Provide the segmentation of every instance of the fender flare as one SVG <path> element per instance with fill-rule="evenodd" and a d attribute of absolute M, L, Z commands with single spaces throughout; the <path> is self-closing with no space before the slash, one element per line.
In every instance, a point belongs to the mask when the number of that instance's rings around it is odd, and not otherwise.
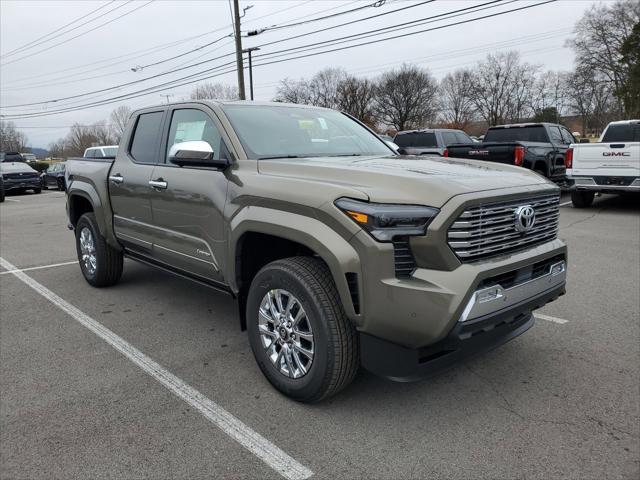
<path fill-rule="evenodd" d="M 302 244 L 314 252 L 328 265 L 347 316 L 356 324 L 360 323 L 360 314 L 355 312 L 349 287 L 345 273 L 356 273 L 361 280 L 362 274 L 359 256 L 354 248 L 350 243 L 331 228 L 317 219 L 307 216 L 269 208 L 254 206 L 250 206 L 243 209 L 230 221 L 229 245 L 226 263 L 229 267 L 228 282 L 235 293 L 239 290 L 236 279 L 236 252 L 239 241 L 245 233 L 260 233 L 279 237 Z"/>
<path fill-rule="evenodd" d="M 71 207 L 69 203 L 73 196 L 77 196 L 85 198 L 92 206 L 95 216 L 99 232 L 106 240 L 111 245 L 119 250 L 122 248 L 114 235 L 111 226 L 107 224 L 106 218 L 112 218 L 111 209 L 104 206 L 96 189 L 89 183 L 74 179 L 69 188 L 67 195 L 67 200 L 69 207 L 69 220 L 71 220 Z"/>

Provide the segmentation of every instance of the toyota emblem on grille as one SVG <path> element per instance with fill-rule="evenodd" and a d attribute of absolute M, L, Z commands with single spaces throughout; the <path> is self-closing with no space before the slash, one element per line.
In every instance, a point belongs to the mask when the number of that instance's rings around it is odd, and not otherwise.
<path fill-rule="evenodd" d="M 515 229 L 519 232 L 524 233 L 530 230 L 534 226 L 536 218 L 535 211 L 533 207 L 529 205 L 519 206 L 515 211 Z"/>

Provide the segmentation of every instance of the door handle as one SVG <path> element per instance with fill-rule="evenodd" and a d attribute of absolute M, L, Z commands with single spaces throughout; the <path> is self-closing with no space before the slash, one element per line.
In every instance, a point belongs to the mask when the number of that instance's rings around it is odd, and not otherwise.
<path fill-rule="evenodd" d="M 151 187 L 155 189 L 165 189 L 168 187 L 168 183 L 161 178 L 156 179 L 158 180 L 151 180 L 148 182 Z"/>
<path fill-rule="evenodd" d="M 117 174 L 109 176 L 109 180 L 114 183 L 117 184 L 122 184 L 124 181 L 124 176 L 123 178 L 120 174 Z"/>

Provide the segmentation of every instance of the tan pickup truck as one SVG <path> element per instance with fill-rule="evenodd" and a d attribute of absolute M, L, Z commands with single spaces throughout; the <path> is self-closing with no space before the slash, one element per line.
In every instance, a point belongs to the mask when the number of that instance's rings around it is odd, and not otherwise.
<path fill-rule="evenodd" d="M 81 270 L 87 281 L 98 288 L 115 284 L 121 276 L 124 257 L 151 265 L 230 294 L 238 300 L 240 324 L 246 329 L 257 363 L 268 380 L 284 394 L 301 401 L 320 401 L 350 384 L 360 365 L 382 376 L 400 381 L 419 379 L 518 336 L 534 324 L 533 310 L 565 293 L 566 245 L 558 239 L 559 189 L 536 173 L 513 166 L 455 158 L 399 156 L 360 121 L 330 109 L 276 103 L 203 101 L 158 106 L 133 112 L 115 159 L 71 159 L 67 165 L 67 205 L 70 228 L 74 229 Z"/>

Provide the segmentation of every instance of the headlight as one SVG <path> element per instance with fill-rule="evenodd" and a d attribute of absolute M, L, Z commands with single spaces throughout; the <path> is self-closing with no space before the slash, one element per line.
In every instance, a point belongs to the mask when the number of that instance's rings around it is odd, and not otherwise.
<path fill-rule="evenodd" d="M 389 204 L 370 203 L 347 198 L 341 198 L 335 201 L 335 205 L 339 208 L 349 217 L 371 235 L 375 239 L 381 242 L 389 242 L 396 236 L 417 236 L 424 235 L 429 224 L 438 213 L 439 209 L 425 206 L 415 205 Z"/>

